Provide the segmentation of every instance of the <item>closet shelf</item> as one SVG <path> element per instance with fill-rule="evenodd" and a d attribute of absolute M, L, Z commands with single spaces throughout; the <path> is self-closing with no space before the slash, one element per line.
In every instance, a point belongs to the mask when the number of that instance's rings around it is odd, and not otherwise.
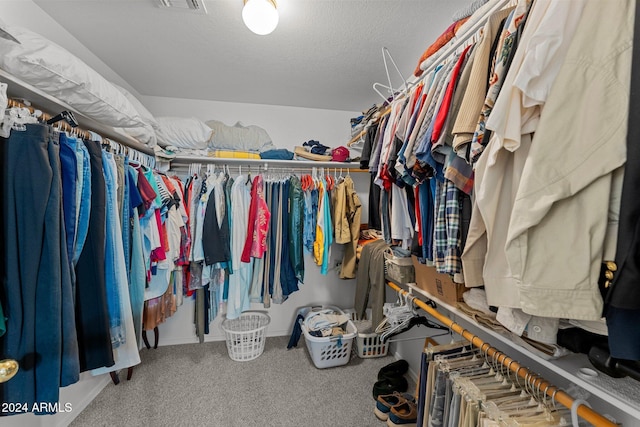
<path fill-rule="evenodd" d="M 295 168 L 299 167 L 306 168 L 317 167 L 350 169 L 356 172 L 360 171 L 360 164 L 357 162 L 350 163 L 342 162 L 337 162 L 327 161 L 329 162 L 306 160 L 286 160 L 264 159 L 221 158 L 217 157 L 185 156 L 178 156 L 170 161 L 173 164 L 180 164 L 182 165 L 196 163 L 200 163 L 204 164 L 209 163 L 235 165 L 264 165 L 273 166 L 279 168 L 285 167 L 290 168 Z"/>
<path fill-rule="evenodd" d="M 7 94 L 10 98 L 28 100 L 34 108 L 47 112 L 55 114 L 64 110 L 73 112 L 81 128 L 94 131 L 103 137 L 108 138 L 143 153 L 153 156 L 155 155 L 153 149 L 139 142 L 130 136 L 117 131 L 112 127 L 101 123 L 84 115 L 69 105 L 37 88 L 25 82 L 9 73 L 4 70 L 0 69 L 0 82 L 8 83 Z"/>
<path fill-rule="evenodd" d="M 460 320 L 482 331 L 521 354 L 546 367 L 551 371 L 572 383 L 576 384 L 593 395 L 605 399 L 608 403 L 635 418 L 640 420 L 640 410 L 637 406 L 640 394 L 640 383 L 630 378 L 613 378 L 601 373 L 593 380 L 586 380 L 578 375 L 579 369 L 592 366 L 585 354 L 571 354 L 552 361 L 546 360 L 534 353 L 512 341 L 507 337 L 487 327 L 480 324 L 457 308 L 440 300 L 413 284 L 406 285 L 414 295 L 420 295 L 433 301 L 442 309 L 453 315 L 456 322 Z"/>

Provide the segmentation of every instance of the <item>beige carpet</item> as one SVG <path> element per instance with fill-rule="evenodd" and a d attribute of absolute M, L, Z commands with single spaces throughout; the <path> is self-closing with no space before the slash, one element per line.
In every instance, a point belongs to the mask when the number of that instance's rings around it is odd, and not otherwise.
<path fill-rule="evenodd" d="M 229 358 L 224 342 L 162 347 L 141 352 L 142 364 L 135 368 L 132 380 L 126 381 L 126 373 L 121 373 L 121 383 L 117 386 L 110 383 L 86 409 L 77 417 L 71 426 L 180 426 L 247 427 L 257 426 L 300 427 L 352 427 L 385 426 L 373 414 L 372 388 L 379 368 L 395 360 L 391 357 L 360 359 L 353 353 L 348 365 L 318 370 L 313 364 L 302 337 L 297 348 L 286 350 L 288 337 L 267 338 L 264 353 L 254 361 L 236 362 Z"/>

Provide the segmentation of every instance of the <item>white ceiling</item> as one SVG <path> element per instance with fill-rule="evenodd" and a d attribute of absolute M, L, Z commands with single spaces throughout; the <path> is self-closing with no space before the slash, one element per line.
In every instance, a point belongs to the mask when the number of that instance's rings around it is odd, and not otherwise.
<path fill-rule="evenodd" d="M 451 23 L 454 11 L 468 4 L 471 0 L 277 0 L 280 17 L 278 28 L 269 36 L 256 36 L 244 26 L 241 18 L 242 0 L 204 0 L 208 13 L 204 15 L 184 10 L 158 8 L 154 0 L 33 0 L 47 13 L 132 86 L 142 95 L 357 111 L 364 110 L 382 99 L 371 89 L 374 82 L 387 83 L 381 47 L 387 47 L 405 78 L 411 76 L 420 55 Z M 391 65 L 393 87 L 400 87 L 401 80 Z"/>

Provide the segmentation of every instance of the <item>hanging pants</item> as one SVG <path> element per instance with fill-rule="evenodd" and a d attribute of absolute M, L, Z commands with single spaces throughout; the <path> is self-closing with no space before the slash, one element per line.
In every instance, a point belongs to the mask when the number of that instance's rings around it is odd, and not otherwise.
<path fill-rule="evenodd" d="M 9 138 L 0 140 L 4 173 L 3 182 L 3 274 L 0 286 L 0 298 L 7 318 L 6 333 L 0 341 L 0 353 L 3 357 L 17 359 L 21 368 L 13 379 L 0 385 L 0 401 L 27 404 L 31 410 L 34 403 L 53 403 L 59 401 L 59 387 L 76 382 L 79 375 L 78 356 L 71 293 L 71 281 L 62 213 L 62 188 L 60 172 L 59 147 L 51 138 L 48 126 L 28 124 L 25 131 L 12 131 Z M 35 413 L 51 413 L 46 410 Z"/>

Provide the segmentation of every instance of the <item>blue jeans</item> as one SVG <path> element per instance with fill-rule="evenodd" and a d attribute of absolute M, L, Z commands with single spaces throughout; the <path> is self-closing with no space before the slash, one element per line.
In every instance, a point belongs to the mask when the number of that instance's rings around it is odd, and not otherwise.
<path fill-rule="evenodd" d="M 79 200 L 79 213 L 77 217 L 77 223 L 75 239 L 75 245 L 73 259 L 73 264 L 76 265 L 84 247 L 86 240 L 89 227 L 89 223 L 91 208 L 91 199 L 92 195 L 91 190 L 91 173 L 90 156 L 86 147 L 83 143 L 79 142 L 76 147 L 76 151 L 77 157 L 81 157 L 82 161 L 82 176 L 78 176 L 78 184 L 81 188 L 81 196 Z"/>
<path fill-rule="evenodd" d="M 381 194 L 381 205 L 380 209 L 381 211 L 382 227 L 383 237 L 386 243 L 391 244 L 391 226 L 389 214 L 390 203 L 389 196 L 389 191 L 382 189 Z"/>
<path fill-rule="evenodd" d="M 76 229 L 76 202 L 77 161 L 75 150 L 76 142 L 75 138 L 67 137 L 63 132 L 59 136 L 59 154 L 61 171 L 62 189 L 62 199 L 63 214 L 66 238 L 66 248 L 69 260 L 73 260 L 74 250 L 74 244 Z"/>
<path fill-rule="evenodd" d="M 134 325 L 138 345 L 140 347 L 142 327 L 142 320 L 144 304 L 144 293 L 146 282 L 146 269 L 143 252 L 143 237 L 140 225 L 140 220 L 136 209 L 131 209 L 130 205 L 129 214 L 133 225 L 132 230 L 130 244 L 131 249 L 130 268 L 130 280 L 129 284 L 131 305 Z M 126 169 L 129 180 L 129 189 L 133 190 L 133 186 L 137 185 L 138 171 L 130 166 Z"/>
<path fill-rule="evenodd" d="M 128 157 L 124 157 L 123 200 L 121 210 L 121 220 L 122 238 L 127 278 L 129 284 L 131 280 L 130 275 L 130 235 L 131 229 L 130 210 L 129 181 L 129 162 Z"/>
<path fill-rule="evenodd" d="M 112 346 L 115 348 L 124 342 L 125 336 L 124 326 L 122 319 L 119 288 L 117 280 L 119 276 L 116 269 L 118 265 L 116 258 L 115 237 L 117 226 L 116 222 L 120 220 L 117 210 L 117 196 L 116 192 L 117 182 L 117 175 L 115 161 L 112 153 L 103 152 L 102 156 L 105 182 L 106 186 L 106 214 L 105 257 L 105 271 L 107 298 L 109 315 Z"/>

